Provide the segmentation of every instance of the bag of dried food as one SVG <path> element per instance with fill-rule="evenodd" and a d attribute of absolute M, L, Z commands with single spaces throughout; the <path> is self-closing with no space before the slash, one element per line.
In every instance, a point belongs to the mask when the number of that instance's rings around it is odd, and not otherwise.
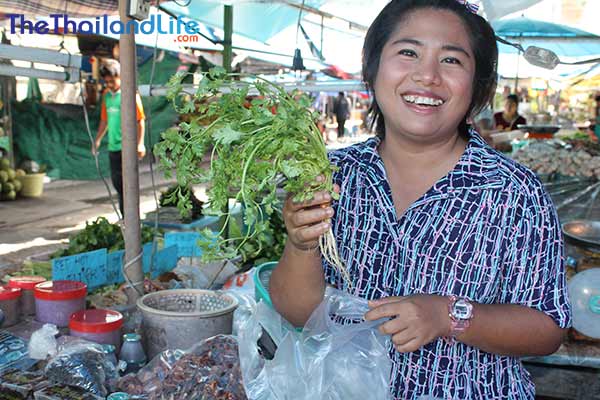
<path fill-rule="evenodd" d="M 377 329 L 379 321 L 364 322 L 363 316 L 369 309 L 366 300 L 332 288 L 327 288 L 323 302 L 315 310 L 301 332 L 297 331 L 271 308 L 263 302 L 253 305 L 247 302 L 241 302 L 236 311 L 235 324 L 240 350 L 240 360 L 246 393 L 249 400 L 357 400 L 372 399 L 385 400 L 390 399 L 389 382 L 391 371 L 391 361 L 388 354 L 388 337 L 381 335 Z"/>
<path fill-rule="evenodd" d="M 140 395 L 150 400 L 168 399 L 187 400 L 246 400 L 239 363 L 237 342 L 234 337 L 227 335 L 217 335 L 201 342 L 186 351 L 176 350 L 167 350 L 158 355 L 135 375 L 131 374 L 124 377 L 118 383 L 119 390 L 135 395 Z"/>
<path fill-rule="evenodd" d="M 66 385 L 75 386 L 95 395 L 104 397 L 108 395 L 112 388 L 118 378 L 118 374 L 115 366 L 106 353 L 102 345 L 76 338 L 70 340 L 66 340 L 64 344 L 60 346 L 57 354 L 48 363 L 45 369 L 45 374 L 51 382 Z"/>

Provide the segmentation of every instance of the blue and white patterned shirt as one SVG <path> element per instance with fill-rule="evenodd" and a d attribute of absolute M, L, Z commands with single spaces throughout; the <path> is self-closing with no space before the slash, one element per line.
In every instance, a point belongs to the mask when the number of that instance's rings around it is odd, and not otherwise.
<path fill-rule="evenodd" d="M 335 211 L 332 226 L 340 255 L 353 279 L 353 294 L 370 299 L 392 296 L 407 296 L 420 293 L 461 296 L 482 304 L 510 303 L 524 305 L 547 313 L 562 329 L 571 325 L 571 311 L 565 283 L 563 248 L 560 226 L 553 204 L 537 177 L 529 170 L 491 149 L 476 132 L 472 131 L 466 150 L 453 170 L 406 210 L 403 216 L 397 217 L 383 162 L 377 151 L 380 142 L 378 138 L 330 153 L 331 162 L 339 167 L 333 179 L 341 188 L 341 199 L 333 205 Z M 454 344 L 438 339 L 413 353 L 400 353 L 390 348 L 393 367 L 390 383 L 395 399 L 416 399 L 427 394 L 442 399 L 534 399 L 535 388 L 519 358 L 495 355 L 458 342 Z M 323 260 L 327 283 L 347 289 L 340 274 Z"/>

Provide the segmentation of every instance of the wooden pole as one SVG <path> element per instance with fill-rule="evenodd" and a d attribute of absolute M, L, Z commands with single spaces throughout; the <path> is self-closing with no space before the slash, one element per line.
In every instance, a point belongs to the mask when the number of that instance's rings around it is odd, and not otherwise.
<path fill-rule="evenodd" d="M 136 106 L 136 56 L 135 37 L 133 32 L 120 34 L 119 49 L 119 55 L 121 67 L 121 111 L 123 192 L 124 196 L 124 215 L 125 265 L 135 260 L 124 272 L 127 279 L 133 286 L 126 289 L 129 304 L 134 304 L 143 292 L 143 279 L 142 260 L 139 256 L 141 252 L 141 239 L 139 209 L 139 169 L 137 153 L 137 129 Z M 127 0 L 119 0 L 119 9 L 121 22 L 125 25 L 130 19 L 127 15 Z"/>

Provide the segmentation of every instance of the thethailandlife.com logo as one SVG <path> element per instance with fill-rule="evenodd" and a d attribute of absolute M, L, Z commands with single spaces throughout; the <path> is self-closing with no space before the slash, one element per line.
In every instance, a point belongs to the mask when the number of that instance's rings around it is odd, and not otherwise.
<path fill-rule="evenodd" d="M 198 42 L 200 27 L 198 22 L 191 20 L 185 21 L 180 18 L 169 17 L 165 18 L 160 14 L 151 15 L 144 21 L 131 20 L 124 23 L 117 18 L 106 15 L 98 16 L 93 19 L 74 19 L 65 14 L 50 14 L 48 18 L 37 20 L 29 20 L 22 14 L 6 14 L 10 22 L 10 34 L 85 34 L 116 35 L 124 33 L 147 34 L 154 34 L 173 35 L 176 42 Z"/>

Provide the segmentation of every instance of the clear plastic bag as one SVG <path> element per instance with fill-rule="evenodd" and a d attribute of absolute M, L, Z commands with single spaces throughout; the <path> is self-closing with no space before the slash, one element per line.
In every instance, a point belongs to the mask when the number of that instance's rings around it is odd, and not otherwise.
<path fill-rule="evenodd" d="M 113 387 L 119 377 L 115 366 L 105 352 L 102 345 L 97 344 L 78 339 L 71 339 L 73 340 L 65 341 L 65 345 L 59 346 L 58 354 L 49 361 L 45 369 L 45 374 L 52 382 L 64 385 L 75 386 L 96 395 L 105 397 Z"/>
<path fill-rule="evenodd" d="M 367 300 L 327 287 L 324 300 L 313 313 L 301 333 L 297 331 L 274 311 L 260 301 L 254 308 L 247 302 L 238 307 L 235 323 L 240 349 L 240 360 L 246 393 L 250 400 L 360 400 L 371 399 L 384 400 L 392 398 L 389 388 L 391 361 L 388 354 L 389 338 L 380 334 L 377 329 L 381 321 L 364 321 L 363 316 L 369 310 Z M 263 334 L 263 328 L 278 347 L 271 361 L 261 356 L 257 342 Z M 341 324 L 333 320 L 346 322 Z"/>
<path fill-rule="evenodd" d="M 57 341 L 55 337 L 59 332 L 55 324 L 44 324 L 42 328 L 33 332 L 28 346 L 29 356 L 34 359 L 39 360 L 45 360 L 48 356 L 52 357 L 56 355 L 57 351 Z"/>

